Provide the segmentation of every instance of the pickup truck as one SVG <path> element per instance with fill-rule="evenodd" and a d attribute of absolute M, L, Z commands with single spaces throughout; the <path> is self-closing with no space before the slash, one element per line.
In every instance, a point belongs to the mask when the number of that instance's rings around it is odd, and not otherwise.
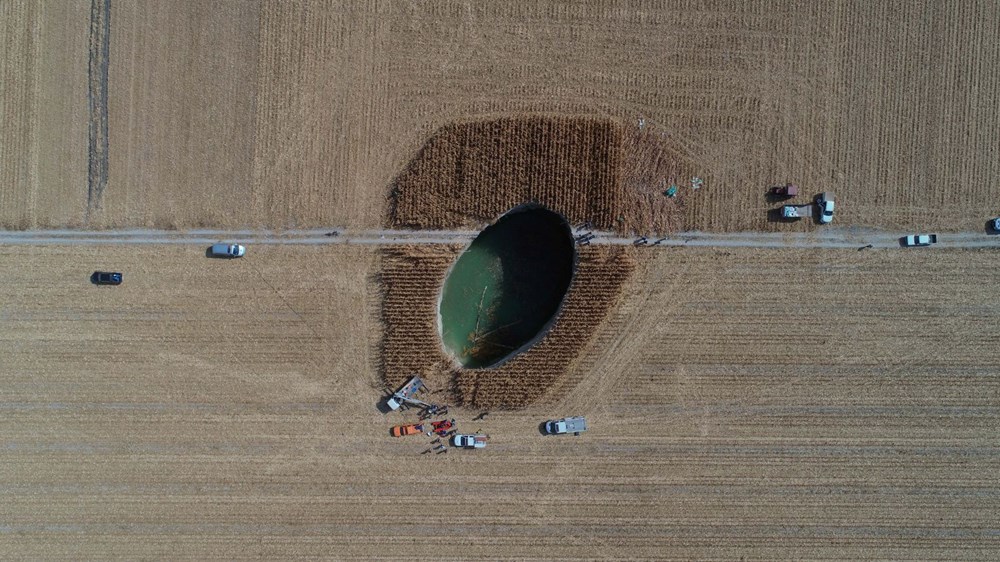
<path fill-rule="evenodd" d="M 907 247 L 924 246 L 928 246 L 937 243 L 937 234 L 915 234 L 903 237 L 901 240 L 902 245 Z"/>
<path fill-rule="evenodd" d="M 584 417 L 567 417 L 560 419 L 547 421 L 544 426 L 547 434 L 552 435 L 556 435 L 572 433 L 578 435 L 587 430 L 586 421 Z"/>
<path fill-rule="evenodd" d="M 485 448 L 487 443 L 487 436 L 483 435 L 473 435 L 457 434 L 452 437 L 452 445 L 455 447 L 471 449 L 478 449 Z"/>

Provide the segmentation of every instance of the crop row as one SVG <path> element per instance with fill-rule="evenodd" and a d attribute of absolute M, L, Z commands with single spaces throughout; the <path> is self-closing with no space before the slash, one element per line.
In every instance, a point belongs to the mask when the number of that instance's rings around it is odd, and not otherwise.
<path fill-rule="evenodd" d="M 451 125 L 438 130 L 393 185 L 389 223 L 394 226 L 421 228 L 454 228 L 472 226 L 492 221 L 515 206 L 530 202 L 540 203 L 563 215 L 572 222 L 589 222 L 601 229 L 616 229 L 625 207 L 621 181 L 622 153 L 622 127 L 609 120 L 582 118 L 536 116 L 500 119 Z"/>

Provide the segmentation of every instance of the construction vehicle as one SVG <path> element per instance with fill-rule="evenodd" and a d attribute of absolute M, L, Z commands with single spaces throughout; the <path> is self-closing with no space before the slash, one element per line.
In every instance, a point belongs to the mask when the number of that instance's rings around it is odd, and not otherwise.
<path fill-rule="evenodd" d="M 937 243 L 937 234 L 915 234 L 903 237 L 901 240 L 902 245 L 907 247 L 924 246 L 928 246 Z"/>
<path fill-rule="evenodd" d="M 780 197 L 785 198 L 792 197 L 798 194 L 798 185 L 791 183 L 789 183 L 783 186 L 777 186 L 769 188 L 768 194 L 773 197 Z"/>
<path fill-rule="evenodd" d="M 487 436 L 483 435 L 471 435 L 457 434 L 452 437 L 452 445 L 455 447 L 471 449 L 478 449 L 485 448 L 487 443 Z"/>
<path fill-rule="evenodd" d="M 556 435 L 572 433 L 577 436 L 581 433 L 587 430 L 586 419 L 580 415 L 576 417 L 568 417 L 556 420 L 550 420 L 546 422 L 544 426 L 547 434 Z"/>
<path fill-rule="evenodd" d="M 386 404 L 390 410 L 397 410 L 401 407 L 406 406 L 417 406 L 421 408 L 431 408 L 433 405 L 418 399 L 414 397 L 420 390 L 426 390 L 426 386 L 418 376 L 413 376 L 403 385 L 387 399 Z"/>

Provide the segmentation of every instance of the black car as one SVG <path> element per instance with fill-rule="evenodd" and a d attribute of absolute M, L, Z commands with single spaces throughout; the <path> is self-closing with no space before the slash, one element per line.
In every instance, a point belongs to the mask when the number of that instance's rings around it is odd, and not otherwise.
<path fill-rule="evenodd" d="M 107 272 L 95 271 L 91 277 L 91 282 L 100 285 L 104 284 L 109 285 L 118 285 L 122 283 L 122 273 L 118 272 Z"/>

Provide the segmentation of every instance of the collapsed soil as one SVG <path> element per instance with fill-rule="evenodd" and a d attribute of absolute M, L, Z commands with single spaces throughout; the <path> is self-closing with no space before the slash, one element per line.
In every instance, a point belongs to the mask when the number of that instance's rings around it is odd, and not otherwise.
<path fill-rule="evenodd" d="M 576 274 L 562 307 L 553 326 L 534 346 L 495 368 L 483 369 L 466 369 L 458 367 L 442 348 L 436 324 L 438 299 L 447 269 L 461 251 L 457 246 L 403 246 L 382 250 L 380 279 L 383 292 L 383 319 L 385 334 L 382 343 L 382 373 L 388 387 L 396 388 L 412 375 L 420 374 L 433 389 L 445 389 L 452 403 L 482 408 L 513 409 L 525 407 L 559 385 L 618 299 L 623 285 L 635 267 L 634 249 L 618 247 L 580 247 Z"/>

